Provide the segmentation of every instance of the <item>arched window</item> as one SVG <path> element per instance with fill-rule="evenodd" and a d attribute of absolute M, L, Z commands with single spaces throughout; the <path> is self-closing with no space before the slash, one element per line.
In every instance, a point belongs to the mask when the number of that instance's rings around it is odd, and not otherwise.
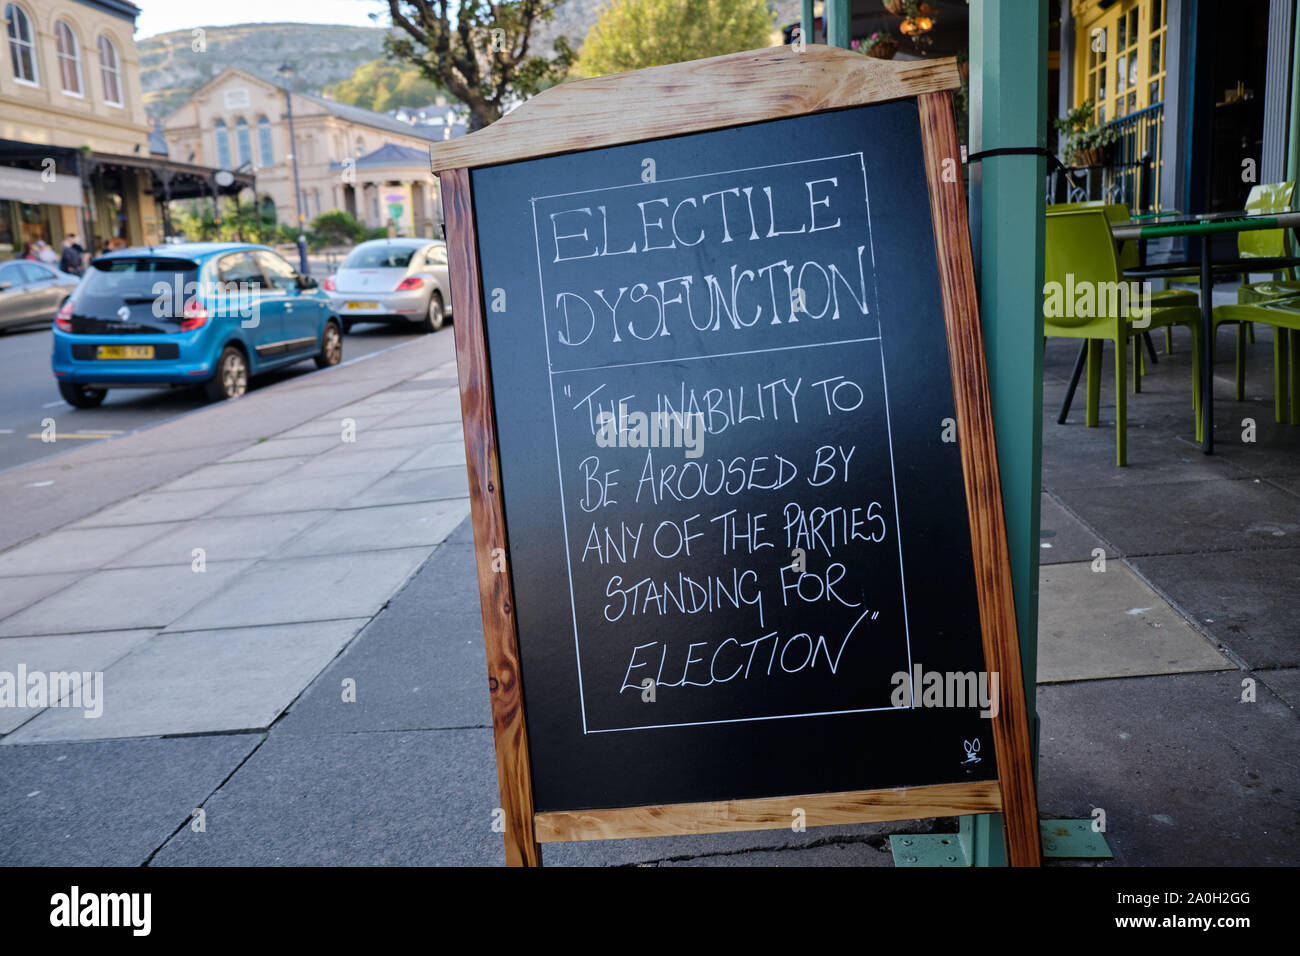
<path fill-rule="evenodd" d="M 77 96 L 83 96 L 82 76 L 79 45 L 76 37 L 70 26 L 65 21 L 59 20 L 55 26 L 57 58 L 62 91 Z"/>
<path fill-rule="evenodd" d="M 356 154 L 358 157 L 364 154 L 364 139 L 360 136 L 358 136 L 356 142 Z"/>
<path fill-rule="evenodd" d="M 120 64 L 116 47 L 106 35 L 101 35 L 98 40 L 98 48 L 100 60 L 100 68 L 104 99 L 109 104 L 119 106 L 123 104 L 121 87 Z"/>
<path fill-rule="evenodd" d="M 265 115 L 257 120 L 257 130 L 261 165 L 269 166 L 273 164 L 273 156 L 271 126 L 270 121 Z"/>
<path fill-rule="evenodd" d="M 227 127 L 223 120 L 218 119 L 214 127 L 217 155 L 217 165 L 219 169 L 231 169 L 231 155 L 229 135 Z"/>
<path fill-rule="evenodd" d="M 235 126 L 238 155 L 240 165 L 251 164 L 253 159 L 250 130 L 248 124 L 244 118 L 240 117 L 236 122 Z"/>
<path fill-rule="evenodd" d="M 36 85 L 39 81 L 33 29 L 30 19 L 22 7 L 12 3 L 6 5 L 4 10 L 14 79 L 20 82 Z"/>

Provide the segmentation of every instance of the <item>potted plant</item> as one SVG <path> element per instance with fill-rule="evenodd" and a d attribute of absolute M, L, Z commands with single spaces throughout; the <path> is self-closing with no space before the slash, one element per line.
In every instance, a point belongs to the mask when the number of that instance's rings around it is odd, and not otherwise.
<path fill-rule="evenodd" d="M 1094 125 L 1094 103 L 1086 101 L 1062 117 L 1055 119 L 1052 124 L 1064 137 L 1062 144 L 1063 161 L 1066 166 L 1076 167 L 1108 165 L 1113 155 L 1113 145 L 1119 137 L 1118 129 L 1105 125 Z"/>
<path fill-rule="evenodd" d="M 884 59 L 892 59 L 898 51 L 898 40 L 886 31 L 878 31 L 861 41 L 857 41 L 857 49 L 869 57 Z"/>

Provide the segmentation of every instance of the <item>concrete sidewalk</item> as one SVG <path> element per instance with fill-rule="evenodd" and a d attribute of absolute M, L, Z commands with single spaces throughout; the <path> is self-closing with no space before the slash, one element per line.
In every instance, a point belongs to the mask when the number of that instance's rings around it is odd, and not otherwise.
<path fill-rule="evenodd" d="M 2 529 L 15 544 L 0 554 L 0 669 L 104 671 L 104 716 L 90 720 L 75 708 L 0 709 L 0 864 L 494 864 L 503 862 L 501 837 L 490 828 L 498 800 L 451 336 L 442 333 L 329 372 L 303 377 L 135 434 L 0 475 L 0 494 L 17 496 Z M 1155 473 L 1178 478 L 1239 465 L 1201 460 L 1141 429 L 1177 428 L 1176 355 L 1131 405 L 1133 470 L 1116 476 L 1106 452 L 1113 430 L 1046 425 L 1039 678 L 1041 812 L 1044 817 L 1088 818 L 1096 806 L 1108 813 L 1108 837 L 1119 864 L 1298 862 L 1296 669 L 1255 671 L 1186 608 L 1164 597 L 1174 580 L 1154 570 L 1133 529 L 1160 519 L 1145 502 L 1140 512 L 1094 508 L 1083 491 L 1107 484 L 1114 500 L 1138 497 Z M 888 834 L 953 830 L 954 820 L 547 846 L 549 864 L 892 865 Z M 1049 350 L 1047 403 L 1057 402 L 1070 356 Z M 1217 572 L 1231 579 L 1239 556 L 1254 550 L 1222 550 Z M 1242 678 L 1258 678 L 1258 703 L 1241 704 Z M 1191 499 L 1197 489 L 1164 489 L 1168 500 Z M 1242 514 L 1242 527 L 1283 520 Z M 1175 452 L 1153 464 L 1149 448 Z"/>
<path fill-rule="evenodd" d="M 451 335 L 430 337 L 365 361 L 253 393 L 238 402 L 205 408 L 170 422 L 0 476 L 20 502 L 3 523 L 10 538 L 34 529 L 45 533 L 0 555 L 0 669 L 104 671 L 107 699 L 102 718 L 86 719 L 80 709 L 0 708 L 4 744 L 264 730 L 377 612 L 469 511 Z"/>

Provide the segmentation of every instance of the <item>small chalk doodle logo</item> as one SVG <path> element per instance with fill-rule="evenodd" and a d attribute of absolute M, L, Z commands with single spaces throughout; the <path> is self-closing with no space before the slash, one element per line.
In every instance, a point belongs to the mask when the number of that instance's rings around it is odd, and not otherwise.
<path fill-rule="evenodd" d="M 963 741 L 966 758 L 962 762 L 962 766 L 967 766 L 977 764 L 982 760 L 978 755 L 981 748 L 981 742 L 977 737 L 976 739 Z"/>

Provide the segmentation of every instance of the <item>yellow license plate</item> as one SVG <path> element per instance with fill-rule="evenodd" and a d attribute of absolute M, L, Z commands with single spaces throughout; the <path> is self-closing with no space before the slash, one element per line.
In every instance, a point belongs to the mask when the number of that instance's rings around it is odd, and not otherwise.
<path fill-rule="evenodd" d="M 127 346 L 98 346 L 96 354 L 97 359 L 154 359 L 154 346 L 145 346 L 129 345 Z"/>
<path fill-rule="evenodd" d="M 346 309 L 377 309 L 379 306 L 377 302 L 365 301 L 361 301 L 357 302 L 348 302 L 345 306 Z"/>

